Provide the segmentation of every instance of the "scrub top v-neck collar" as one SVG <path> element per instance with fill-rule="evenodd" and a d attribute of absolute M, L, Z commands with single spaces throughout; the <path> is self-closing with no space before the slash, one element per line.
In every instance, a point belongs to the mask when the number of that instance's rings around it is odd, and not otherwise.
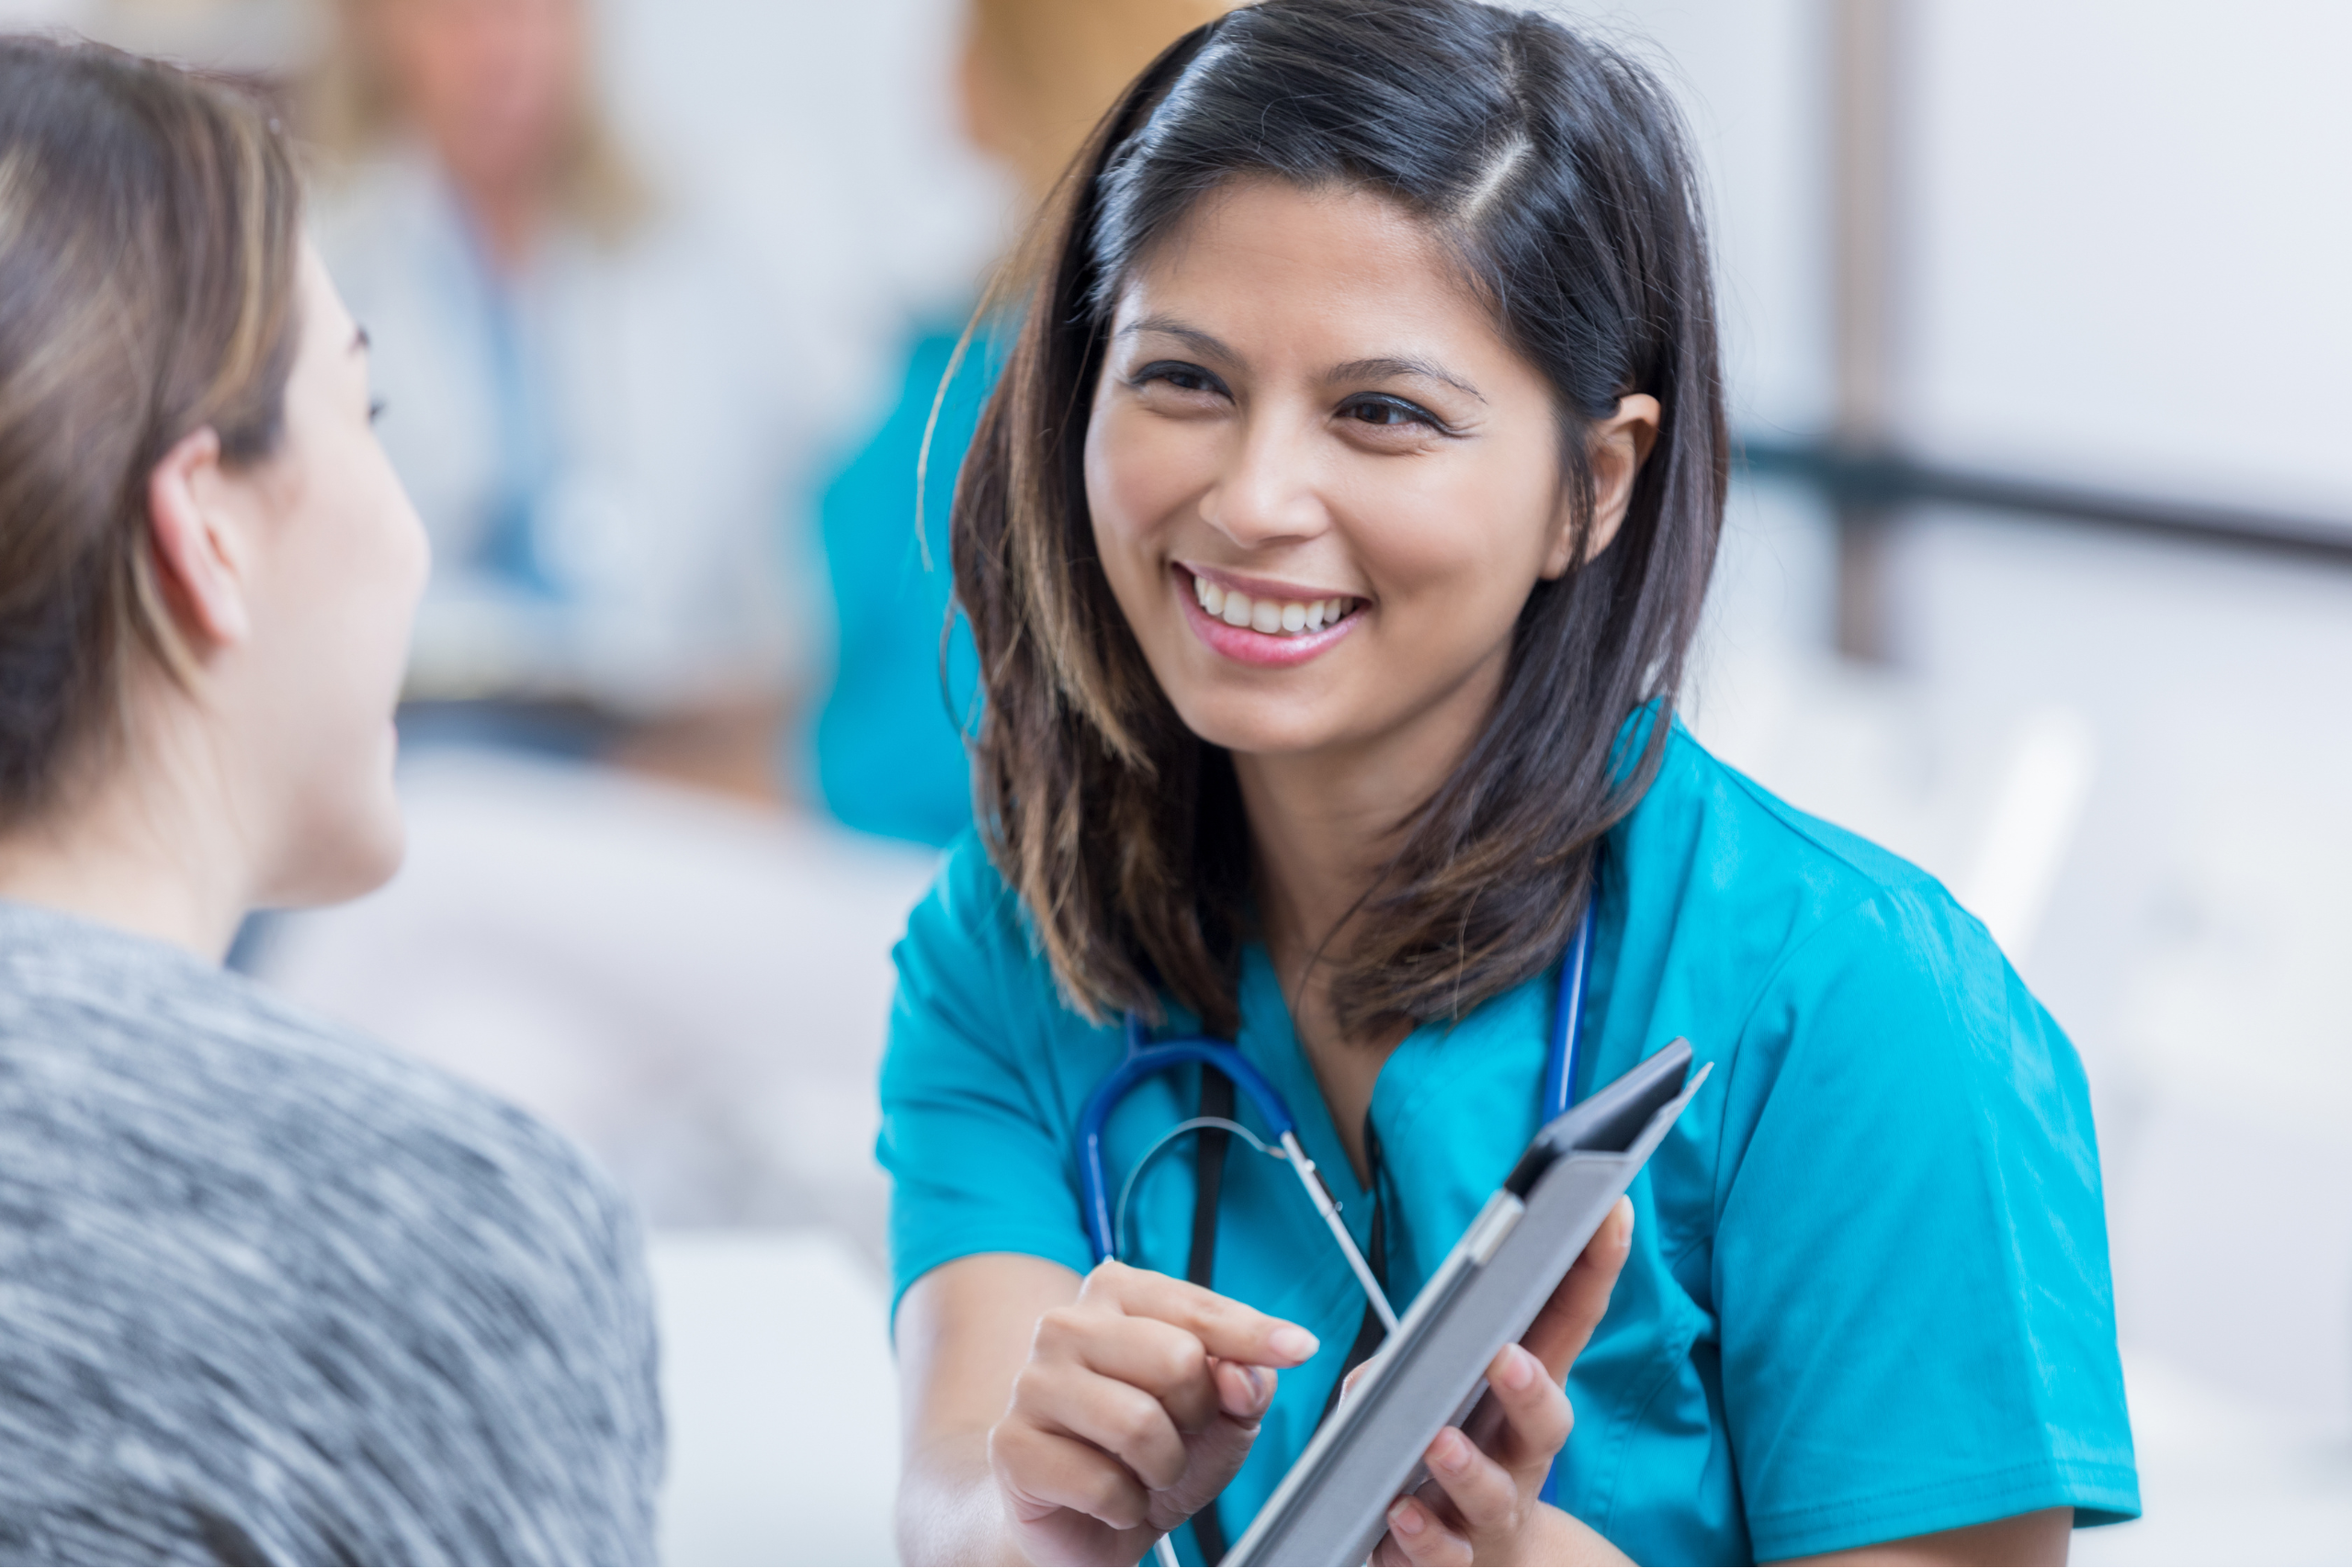
<path fill-rule="evenodd" d="M 1462 1051 L 1492 1054 L 1499 1046 L 1515 1058 L 1524 1055 L 1528 1091 L 1525 1113 L 1497 1128 L 1499 1168 L 1507 1170 L 1532 1127 L 1548 1021 L 1543 1010 L 1555 988 L 1548 971 L 1457 1020 L 1419 1022 L 1391 1052 L 1375 1080 L 1368 1115 L 1385 1156 L 1374 1179 L 1385 1179 L 1390 1195 L 1402 1197 L 1399 1162 L 1415 1168 L 1415 1130 L 1456 1084 L 1444 1068 L 1444 1058 Z M 1241 1022 L 1237 1043 L 1245 1058 L 1265 1074 L 1290 1108 L 1302 1143 L 1330 1185 L 1350 1231 L 1361 1247 L 1369 1245 L 1373 1194 L 1357 1176 L 1296 1031 L 1276 972 L 1263 945 L 1252 943 L 1242 950 L 1238 994 Z M 1383 1282 L 1400 1313 L 1430 1264 L 1412 1244 L 1419 1204 L 1405 1197 L 1386 1217 L 1390 1278 Z M 1419 1266 L 1398 1269 L 1400 1258 Z"/>

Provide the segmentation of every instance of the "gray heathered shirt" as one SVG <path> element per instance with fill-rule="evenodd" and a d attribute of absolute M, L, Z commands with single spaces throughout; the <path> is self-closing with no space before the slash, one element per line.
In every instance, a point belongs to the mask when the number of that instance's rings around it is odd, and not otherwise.
<path fill-rule="evenodd" d="M 0 1558 L 16 1562 L 650 1562 L 662 1445 L 650 1294 L 635 1223 L 607 1185 L 560 1136 L 486 1095 L 307 1016 L 249 983 L 168 946 L 57 914 L 0 901 Z"/>

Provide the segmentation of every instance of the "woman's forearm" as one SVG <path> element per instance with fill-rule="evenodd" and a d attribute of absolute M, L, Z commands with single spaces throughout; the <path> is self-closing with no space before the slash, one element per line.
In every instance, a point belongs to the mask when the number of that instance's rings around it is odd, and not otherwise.
<path fill-rule="evenodd" d="M 1558 1508 L 1547 1506 L 1544 1531 L 1544 1544 L 1532 1561 L 1566 1564 L 1629 1564 L 1634 1561 L 1611 1541 L 1577 1517 Z"/>
<path fill-rule="evenodd" d="M 1027 1562 L 1004 1518 L 1001 1494 L 989 1472 L 985 1432 L 945 1435 L 907 1456 L 897 1504 L 897 1539 L 903 1561 L 910 1564 L 1016 1564 Z"/>

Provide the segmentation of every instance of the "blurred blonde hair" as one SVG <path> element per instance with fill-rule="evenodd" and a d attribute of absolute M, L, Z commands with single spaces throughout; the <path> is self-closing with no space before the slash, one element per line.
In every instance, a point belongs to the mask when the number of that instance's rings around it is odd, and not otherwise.
<path fill-rule="evenodd" d="M 970 0 L 966 44 L 967 66 L 977 76 L 970 88 L 993 96 L 985 124 L 974 126 L 990 152 L 1012 164 L 1034 197 L 1051 190 L 1096 123 L 1135 76 L 1177 37 L 1235 8 L 1238 0 Z"/>
<path fill-rule="evenodd" d="M 393 137 L 402 122 L 394 89 L 369 40 L 368 13 L 398 0 L 316 0 L 325 13 L 327 47 L 304 84 L 300 100 L 306 138 L 325 164 L 322 172 L 331 180 L 342 176 Z M 553 189 L 555 209 L 605 243 L 620 242 L 637 230 L 654 209 L 652 189 L 612 128 L 591 81 L 584 81 L 574 97 L 573 115 L 554 170 Z"/>

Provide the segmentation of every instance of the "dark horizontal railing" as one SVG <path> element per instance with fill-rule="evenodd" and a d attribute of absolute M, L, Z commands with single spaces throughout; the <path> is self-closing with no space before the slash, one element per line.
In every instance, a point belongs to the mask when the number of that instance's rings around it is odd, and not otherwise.
<path fill-rule="evenodd" d="M 1807 483 L 1840 508 L 1862 513 L 1931 502 L 2061 519 L 2154 537 L 2248 550 L 2352 569 L 2352 518 L 2335 520 L 2173 502 L 1921 461 L 1889 449 L 1856 450 L 1826 441 L 1802 442 L 1748 439 L 1740 444 L 1741 461 L 1751 474 Z"/>

